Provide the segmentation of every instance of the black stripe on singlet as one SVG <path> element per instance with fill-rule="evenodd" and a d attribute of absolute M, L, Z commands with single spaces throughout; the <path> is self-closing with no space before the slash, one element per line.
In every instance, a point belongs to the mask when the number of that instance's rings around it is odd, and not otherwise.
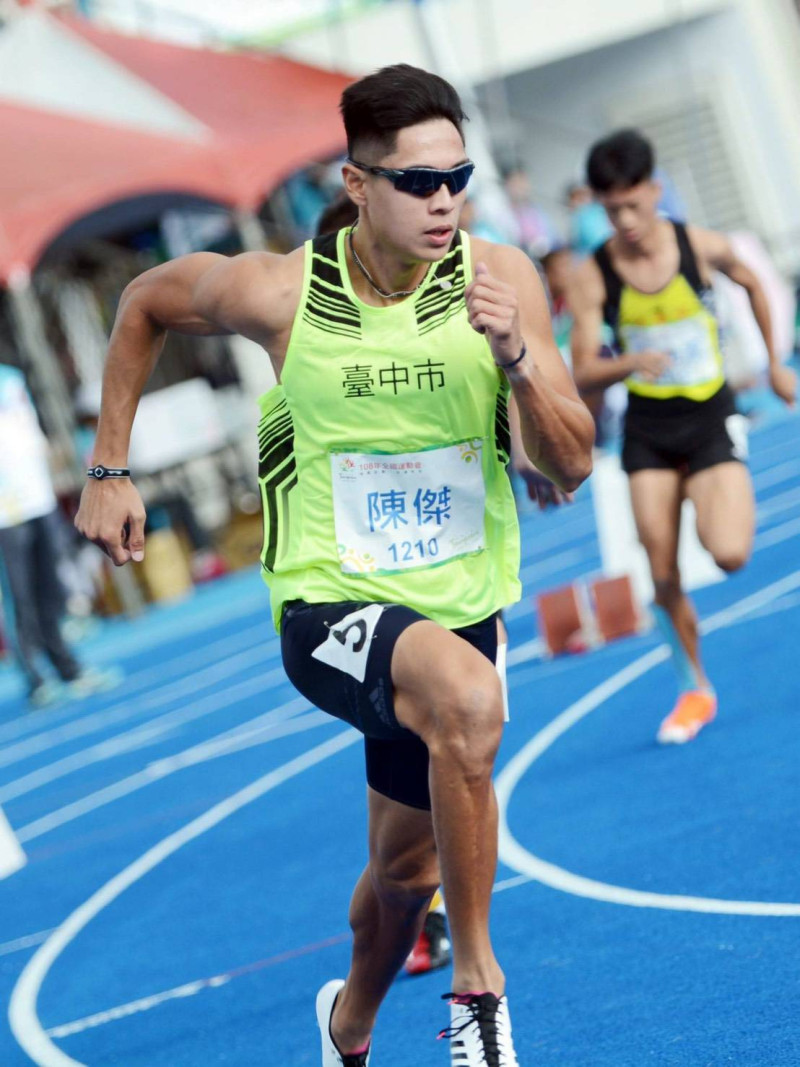
<path fill-rule="evenodd" d="M 495 420 L 495 445 L 498 460 L 504 465 L 509 464 L 511 451 L 511 440 L 508 407 L 508 397 L 504 391 L 499 390 L 496 401 Z"/>
<path fill-rule="evenodd" d="M 311 277 L 305 305 L 303 309 L 303 320 L 310 325 L 323 331 L 357 339 L 361 338 L 361 316 L 358 308 L 352 301 L 344 288 L 337 256 L 338 233 L 334 232 L 315 238 L 312 243 Z"/>
<path fill-rule="evenodd" d="M 418 299 L 415 305 L 415 311 L 419 334 L 423 335 L 444 324 L 451 317 L 462 310 L 465 286 L 463 255 L 460 231 L 456 231 L 453 245 L 445 257 L 434 267 L 431 278 L 424 292 Z"/>
<path fill-rule="evenodd" d="M 296 463 L 294 453 L 294 429 L 286 400 L 284 397 L 274 409 L 266 414 L 259 423 L 259 480 L 263 506 L 264 528 L 264 540 L 261 557 L 262 567 L 269 572 L 273 572 L 279 548 L 284 548 L 288 534 L 288 497 L 291 490 L 297 483 Z"/>

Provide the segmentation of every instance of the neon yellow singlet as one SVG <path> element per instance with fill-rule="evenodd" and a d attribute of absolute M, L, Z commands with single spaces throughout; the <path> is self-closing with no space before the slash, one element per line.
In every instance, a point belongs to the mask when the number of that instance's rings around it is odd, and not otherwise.
<path fill-rule="evenodd" d="M 509 447 L 506 379 L 494 365 L 487 342 L 468 325 L 463 292 L 472 275 L 469 238 L 459 231 L 448 254 L 430 270 L 420 290 L 398 304 L 376 308 L 361 302 L 352 288 L 344 253 L 346 230 L 306 242 L 303 288 L 280 383 L 262 397 L 259 430 L 259 475 L 265 523 L 262 574 L 270 588 L 274 621 L 278 628 L 283 604 L 298 598 L 309 602 L 370 601 L 406 604 L 449 628 L 471 625 L 519 598 L 519 533 L 513 496 L 505 468 Z"/>
<path fill-rule="evenodd" d="M 619 348 L 624 352 L 651 350 L 665 353 L 670 356 L 670 366 L 657 381 L 651 382 L 635 374 L 626 379 L 627 389 L 635 395 L 658 399 L 681 397 L 703 402 L 717 393 L 724 383 L 724 366 L 713 302 L 713 292 L 702 283 L 696 261 L 684 226 L 674 223 L 680 254 L 679 272 L 665 287 L 656 293 L 645 293 L 624 282 L 613 269 L 606 245 L 594 254 L 604 276 L 607 296 L 604 319 L 614 330 Z"/>

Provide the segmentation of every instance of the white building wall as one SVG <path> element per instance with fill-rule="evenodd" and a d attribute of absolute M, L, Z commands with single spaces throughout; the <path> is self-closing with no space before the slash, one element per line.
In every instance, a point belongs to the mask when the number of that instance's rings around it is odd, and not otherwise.
<path fill-rule="evenodd" d="M 464 80 L 477 81 L 514 72 L 670 25 L 678 11 L 685 20 L 724 8 L 737 0 L 488 0 L 425 0 L 425 6 L 434 9 L 447 35 L 447 45 L 457 55 Z M 395 0 L 338 25 L 299 36 L 285 46 L 284 51 L 300 59 L 328 67 L 335 67 L 360 75 L 379 67 L 401 61 L 424 66 L 431 59 L 419 33 L 414 0 Z"/>
<path fill-rule="evenodd" d="M 660 31 L 534 69 L 508 79 L 506 84 L 509 104 L 533 184 L 544 205 L 558 211 L 564 183 L 580 177 L 588 144 L 615 126 L 635 123 L 654 110 L 687 107 L 695 95 L 711 98 L 717 112 L 728 153 L 746 205 L 748 223 L 763 236 L 785 267 L 800 267 L 800 256 L 795 248 L 800 230 L 800 169 L 794 162 L 795 141 L 787 137 L 787 117 L 776 108 L 741 12 L 732 10 L 678 27 Z M 800 119 L 796 113 L 788 119 L 796 129 Z M 705 148 L 698 142 L 696 152 Z"/>
<path fill-rule="evenodd" d="M 350 21 L 296 38 L 285 50 L 297 58 L 359 74 L 400 61 L 439 69 L 459 86 L 484 83 L 492 131 L 503 143 L 507 131 L 499 80 L 504 78 L 516 134 L 543 205 L 558 213 L 564 183 L 579 176 L 585 152 L 591 141 L 621 122 L 634 122 L 657 103 L 679 110 L 700 96 L 711 101 L 751 225 L 764 237 L 782 267 L 800 270 L 800 18 L 791 0 L 576 0 L 425 0 L 425 7 L 437 27 L 434 59 L 420 33 L 420 9 L 410 0 L 396 0 Z"/>

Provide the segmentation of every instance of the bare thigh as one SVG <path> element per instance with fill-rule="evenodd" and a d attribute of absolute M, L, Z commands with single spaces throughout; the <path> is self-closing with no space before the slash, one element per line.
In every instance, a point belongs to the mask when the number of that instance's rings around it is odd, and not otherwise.
<path fill-rule="evenodd" d="M 395 712 L 399 723 L 421 736 L 430 745 L 431 738 L 439 731 L 456 728 L 466 743 L 473 737 L 478 750 L 484 746 L 489 731 L 502 729 L 502 696 L 499 677 L 493 663 L 469 642 L 432 621 L 426 620 L 412 624 L 401 633 L 395 645 L 392 661 Z"/>
<path fill-rule="evenodd" d="M 632 508 L 639 538 L 647 553 L 654 582 L 666 581 L 677 577 L 681 508 L 683 489 L 682 477 L 677 470 L 648 469 L 634 472 L 629 479 Z"/>
<path fill-rule="evenodd" d="M 714 465 L 693 475 L 686 480 L 686 494 L 692 501 L 696 509 L 698 535 L 702 544 L 713 556 L 719 566 L 729 572 L 737 570 L 746 563 L 751 553 L 755 522 L 755 502 L 749 470 L 743 463 L 733 461 Z"/>

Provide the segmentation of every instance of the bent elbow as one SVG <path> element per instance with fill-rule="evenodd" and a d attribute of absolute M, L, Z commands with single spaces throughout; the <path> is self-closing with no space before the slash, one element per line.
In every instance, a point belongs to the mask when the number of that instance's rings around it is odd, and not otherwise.
<path fill-rule="evenodd" d="M 579 464 L 575 464 L 569 471 L 565 473 L 560 487 L 566 492 L 571 493 L 575 492 L 587 478 L 591 475 L 593 468 L 593 461 L 590 453 Z"/>

